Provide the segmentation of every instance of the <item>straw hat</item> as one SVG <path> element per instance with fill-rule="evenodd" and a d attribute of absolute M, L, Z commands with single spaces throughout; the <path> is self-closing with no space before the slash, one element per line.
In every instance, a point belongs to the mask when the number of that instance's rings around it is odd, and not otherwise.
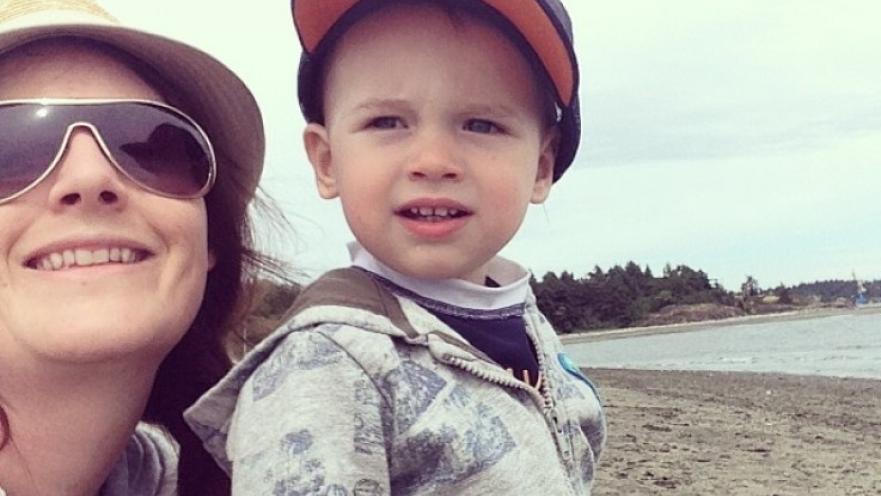
<path fill-rule="evenodd" d="M 264 159 L 265 140 L 261 114 L 254 97 L 242 81 L 226 66 L 210 55 L 189 45 L 160 35 L 121 25 L 117 20 L 92 0 L 0 0 L 0 54 L 20 45 L 36 40 L 61 36 L 74 36 L 103 42 L 126 52 L 152 66 L 192 104 L 188 111 L 207 132 L 216 151 L 234 161 L 233 170 L 217 170 L 220 177 L 226 175 L 252 196 L 257 186 Z"/>

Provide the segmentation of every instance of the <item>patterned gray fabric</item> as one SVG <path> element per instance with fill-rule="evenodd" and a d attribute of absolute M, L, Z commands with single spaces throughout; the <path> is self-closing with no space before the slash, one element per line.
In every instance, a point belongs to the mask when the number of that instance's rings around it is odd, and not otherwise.
<path fill-rule="evenodd" d="M 596 463 L 605 441 L 605 422 L 598 397 L 586 379 L 567 371 L 561 364 L 562 347 L 554 331 L 538 311 L 531 293 L 526 304 L 526 328 L 535 342 L 546 381 L 542 393 L 528 387 L 497 365 L 479 358 L 466 342 L 439 320 L 409 299 L 398 297 L 402 310 L 419 335 L 408 337 L 385 317 L 364 310 L 339 306 L 313 306 L 296 315 L 241 361 L 227 376 L 184 414 L 221 466 L 232 476 L 233 494 L 288 496 L 312 495 L 369 496 L 390 495 L 589 494 Z"/>
<path fill-rule="evenodd" d="M 121 458 L 114 466 L 100 493 L 100 496 L 175 496 L 177 492 L 177 475 L 178 453 L 176 444 L 161 430 L 147 424 L 139 424 L 131 438 Z"/>

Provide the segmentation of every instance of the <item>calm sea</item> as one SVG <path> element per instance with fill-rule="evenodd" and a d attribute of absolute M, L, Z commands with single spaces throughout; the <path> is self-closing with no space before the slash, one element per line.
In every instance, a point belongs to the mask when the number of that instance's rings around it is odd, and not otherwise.
<path fill-rule="evenodd" d="M 605 340 L 567 345 L 567 350 L 575 362 L 582 366 L 666 370 L 707 370 L 773 372 L 881 379 L 881 313 L 856 314 L 850 314 L 802 320 L 737 325 L 687 332 Z"/>

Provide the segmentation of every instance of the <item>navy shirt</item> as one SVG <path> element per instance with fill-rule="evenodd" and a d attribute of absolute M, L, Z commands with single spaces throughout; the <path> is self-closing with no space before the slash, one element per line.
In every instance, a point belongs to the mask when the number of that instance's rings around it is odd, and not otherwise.
<path fill-rule="evenodd" d="M 541 383 L 541 379 L 535 350 L 531 341 L 526 333 L 524 320 L 522 316 L 488 319 L 484 320 L 445 314 L 428 308 L 432 313 L 462 336 L 471 344 L 491 358 L 502 367 L 509 371 L 518 379 L 538 389 Z"/>
<path fill-rule="evenodd" d="M 534 346 L 527 334 L 523 314 L 523 304 L 494 310 L 486 310 L 461 307 L 424 297 L 398 285 L 376 274 L 372 275 L 394 292 L 411 299 L 430 312 L 503 368 L 507 370 L 516 378 L 539 390 L 542 380 Z M 493 280 L 489 279 L 486 286 L 497 287 Z"/>

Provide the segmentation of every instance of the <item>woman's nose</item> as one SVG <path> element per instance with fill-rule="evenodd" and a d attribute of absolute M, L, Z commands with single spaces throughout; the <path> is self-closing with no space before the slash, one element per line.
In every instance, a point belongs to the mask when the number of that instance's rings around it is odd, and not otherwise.
<path fill-rule="evenodd" d="M 59 152 L 61 156 L 53 172 L 49 200 L 53 208 L 64 208 L 76 206 L 89 209 L 102 208 L 122 208 L 127 200 L 125 185 L 119 172 L 107 156 L 92 129 L 85 127 L 79 127 L 72 131 L 63 150 Z"/>
<path fill-rule="evenodd" d="M 440 131 L 426 131 L 415 143 L 415 152 L 408 164 L 407 174 L 411 180 L 430 180 L 435 181 L 442 180 L 455 182 L 461 180 L 465 171 L 460 151 L 456 148 L 455 140 Z"/>

